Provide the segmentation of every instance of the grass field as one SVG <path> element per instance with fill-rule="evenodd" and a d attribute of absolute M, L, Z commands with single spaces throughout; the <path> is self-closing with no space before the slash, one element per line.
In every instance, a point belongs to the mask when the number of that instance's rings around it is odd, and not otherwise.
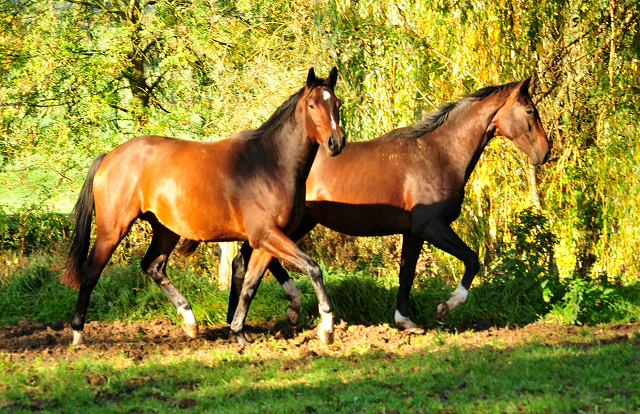
<path fill-rule="evenodd" d="M 425 335 L 405 334 L 392 327 L 397 291 L 397 269 L 389 268 L 374 274 L 365 268 L 347 272 L 322 265 L 326 284 L 340 324 L 335 345 L 327 347 L 317 343 L 314 325 L 318 320 L 316 296 L 307 277 L 294 276 L 303 293 L 303 311 L 298 328 L 292 328 L 285 319 L 286 300 L 280 287 L 270 276 L 264 280 L 247 318 L 255 344 L 243 351 L 227 340 L 226 313 L 228 292 L 219 291 L 214 276 L 217 264 L 213 251 L 207 246 L 188 259 L 173 257 L 168 268 L 170 277 L 192 304 L 203 334 L 194 341 L 185 340 L 173 307 L 155 284 L 140 271 L 139 260 L 146 246 L 144 229 L 133 233 L 116 252 L 93 293 L 87 320 L 88 346 L 79 348 L 71 347 L 71 318 L 78 292 L 61 285 L 57 276 L 64 262 L 64 238 L 68 236 L 68 225 L 62 216 L 25 216 L 24 223 L 33 225 L 27 245 L 48 247 L 21 251 L 18 237 L 10 249 L 0 250 L 0 412 L 107 413 L 219 412 L 224 413 L 351 413 L 640 413 L 640 285 L 615 279 L 586 277 L 557 287 L 551 302 L 544 300 L 542 289 L 535 284 L 525 287 L 517 275 L 476 280 L 466 303 L 438 322 L 432 318 L 437 301 L 447 298 L 453 287 L 449 281 L 423 273 L 417 276 L 411 296 L 410 308 L 413 319 L 428 329 Z"/>
<path fill-rule="evenodd" d="M 5 251 L 0 268 L 0 378 L 0 408 L 3 412 L 108 413 L 220 412 L 237 413 L 346 412 L 393 413 L 640 413 L 640 329 L 638 322 L 638 288 L 634 284 L 611 293 L 616 305 L 591 314 L 618 325 L 573 326 L 559 325 L 553 310 L 545 316 L 536 314 L 533 305 L 512 291 L 483 283 L 473 288 L 468 302 L 439 323 L 430 316 L 437 301 L 447 297 L 452 288 L 437 278 L 419 279 L 412 296 L 411 309 L 414 319 L 428 328 L 425 335 L 404 334 L 391 327 L 396 293 L 394 276 L 376 277 L 360 272 L 348 274 L 325 268 L 326 284 L 342 323 L 336 344 L 327 347 L 318 343 L 312 326 L 317 320 L 317 303 L 309 282 L 304 278 L 297 278 L 303 292 L 302 326 L 294 331 L 284 319 L 287 303 L 279 286 L 271 278 L 262 283 L 247 322 L 259 326 L 250 335 L 256 342 L 245 351 L 228 342 L 225 318 L 227 293 L 219 291 L 208 275 L 206 264 L 195 260 L 173 261 L 169 273 L 191 301 L 203 332 L 197 341 L 185 340 L 172 306 L 153 283 L 140 272 L 136 257 L 119 259 L 108 267 L 93 295 L 87 324 L 88 347 L 72 348 L 69 322 L 78 293 L 60 284 L 53 269 L 62 259 L 54 254 L 24 257 Z"/>
<path fill-rule="evenodd" d="M 640 412 L 640 328 L 636 323 L 612 327 L 579 328 L 540 323 L 517 330 L 501 329 L 457 334 L 434 330 L 422 335 L 406 335 L 386 326 L 356 326 L 343 323 L 338 330 L 338 341 L 329 347 L 319 344 L 313 331 L 304 331 L 287 339 L 270 332 L 253 335 L 255 343 L 244 351 L 223 339 L 174 340 L 147 341 L 141 333 L 136 337 L 113 337 L 79 349 L 60 343 L 51 347 L 0 354 L 0 405 L 5 412 L 116 413 L 209 412 L 224 413 L 335 413 L 635 413 Z M 140 332 L 151 327 L 139 325 Z"/>

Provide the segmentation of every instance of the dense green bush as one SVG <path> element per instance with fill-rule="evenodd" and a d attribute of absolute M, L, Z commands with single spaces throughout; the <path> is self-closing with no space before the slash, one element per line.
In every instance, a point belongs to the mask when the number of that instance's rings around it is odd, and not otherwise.
<path fill-rule="evenodd" d="M 55 247 L 62 242 L 67 240 L 71 234 L 73 229 L 71 220 L 68 214 L 44 212 L 36 206 L 23 209 L 16 213 L 10 214 L 5 214 L 0 205 L 0 250 L 8 249 L 13 250 L 17 250 L 24 254 L 33 252 L 35 250 L 48 250 Z"/>

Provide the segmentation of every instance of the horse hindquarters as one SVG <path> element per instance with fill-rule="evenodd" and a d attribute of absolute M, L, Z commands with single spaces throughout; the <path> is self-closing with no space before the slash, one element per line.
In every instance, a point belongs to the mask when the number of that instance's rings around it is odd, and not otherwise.
<path fill-rule="evenodd" d="M 128 232 L 131 226 L 140 214 L 140 209 L 131 189 L 133 185 L 125 174 L 121 173 L 119 169 L 113 169 L 106 157 L 97 172 L 93 181 L 93 197 L 95 205 L 96 237 L 88 259 L 82 267 L 80 277 L 80 288 L 75 312 L 72 322 L 74 333 L 73 345 L 78 345 L 84 343 L 84 335 L 83 331 L 88 306 L 91 294 L 97 283 L 101 273 L 120 242 Z M 115 170 L 116 174 L 110 173 Z"/>

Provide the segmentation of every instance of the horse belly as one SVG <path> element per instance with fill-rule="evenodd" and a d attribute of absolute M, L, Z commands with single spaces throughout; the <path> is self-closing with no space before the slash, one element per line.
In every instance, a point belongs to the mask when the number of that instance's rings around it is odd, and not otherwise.
<path fill-rule="evenodd" d="M 158 188 L 158 195 L 152 204 L 147 210 L 153 212 L 163 225 L 182 237 L 198 241 L 221 241 L 246 240 L 246 231 L 244 227 L 242 217 L 225 195 L 215 196 L 215 183 L 210 188 L 204 189 L 199 193 L 192 187 L 188 187 L 182 191 L 173 192 L 162 188 Z"/>
<path fill-rule="evenodd" d="M 411 213 L 396 206 L 383 204 L 371 204 L 367 205 L 342 203 L 329 201 L 307 201 L 307 215 L 320 224 L 333 230 L 353 236 L 379 236 L 405 233 L 411 230 Z"/>

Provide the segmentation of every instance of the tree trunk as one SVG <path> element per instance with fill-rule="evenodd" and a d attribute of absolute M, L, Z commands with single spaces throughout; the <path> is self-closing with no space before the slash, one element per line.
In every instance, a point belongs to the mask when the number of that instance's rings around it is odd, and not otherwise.
<path fill-rule="evenodd" d="M 130 40 L 131 44 L 131 50 L 128 54 L 130 64 L 126 77 L 129 82 L 131 92 L 134 98 L 135 104 L 135 125 L 145 125 L 148 121 L 148 112 L 150 99 L 148 86 L 145 71 L 144 41 L 141 33 L 143 29 L 141 23 L 143 11 L 140 8 L 139 0 L 132 0 L 129 5 L 127 12 L 128 23 L 132 29 Z"/>
<path fill-rule="evenodd" d="M 535 165 L 527 164 L 526 173 L 529 185 L 530 191 L 531 200 L 534 207 L 538 210 L 540 209 L 540 203 L 537 188 L 537 184 L 536 169 Z"/>

